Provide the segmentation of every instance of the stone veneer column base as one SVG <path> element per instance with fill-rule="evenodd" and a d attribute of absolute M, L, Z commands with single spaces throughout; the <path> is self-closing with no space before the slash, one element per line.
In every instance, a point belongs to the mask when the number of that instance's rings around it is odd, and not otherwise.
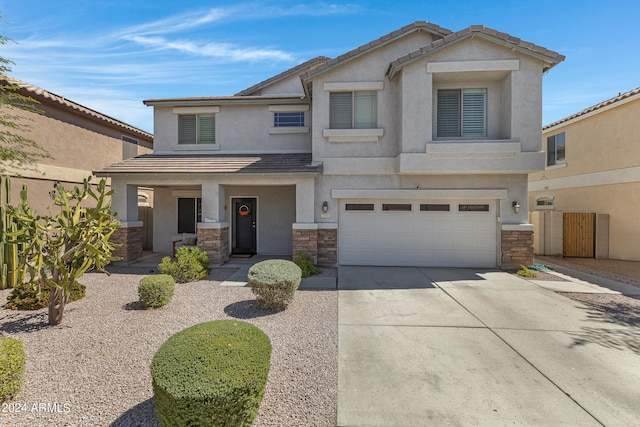
<path fill-rule="evenodd" d="M 334 229 L 318 229 L 317 244 L 317 264 L 337 264 L 337 229 L 333 228 Z"/>
<path fill-rule="evenodd" d="M 318 260 L 318 231 L 314 224 L 304 225 L 299 229 L 295 223 L 293 227 L 292 257 L 294 258 L 298 252 L 307 252 L 311 254 L 311 259 L 314 264 L 317 264 Z"/>
<path fill-rule="evenodd" d="M 123 222 L 120 228 L 115 231 L 110 238 L 110 242 L 116 244 L 115 248 L 112 255 L 120 258 L 118 262 L 129 262 L 138 259 L 142 256 L 143 248 L 143 226 L 142 222 Z"/>
<path fill-rule="evenodd" d="M 199 223 L 197 231 L 197 246 L 208 254 L 209 260 L 214 264 L 221 264 L 229 260 L 229 226 L 225 223 Z"/>
<path fill-rule="evenodd" d="M 503 229 L 501 236 L 502 249 L 501 264 L 501 269 L 520 269 L 522 265 L 527 266 L 532 265 L 534 260 L 533 247 L 533 230 L 507 230 Z"/>

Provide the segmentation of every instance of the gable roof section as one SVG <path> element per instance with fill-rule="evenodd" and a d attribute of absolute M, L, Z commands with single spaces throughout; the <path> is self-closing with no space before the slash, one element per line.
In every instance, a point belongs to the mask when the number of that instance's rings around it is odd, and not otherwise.
<path fill-rule="evenodd" d="M 409 34 L 420 31 L 427 31 L 439 37 L 444 37 L 453 33 L 452 31 L 429 22 L 425 21 L 417 21 L 410 24 L 348 52 L 328 61 L 312 70 L 310 70 L 300 76 L 303 81 L 303 83 L 327 71 L 378 48 L 386 45 Z"/>
<path fill-rule="evenodd" d="M 587 108 L 579 112 L 552 123 L 543 127 L 543 132 L 561 124 L 564 124 L 586 118 L 592 115 L 600 113 L 636 100 L 640 100 L 640 87 L 632 90 L 618 95 L 593 106 Z"/>
<path fill-rule="evenodd" d="M 323 56 L 319 56 L 301 64 L 279 74 L 241 91 L 235 94 L 235 96 L 246 96 L 253 95 L 262 89 L 278 82 L 292 76 L 298 76 L 303 72 L 308 71 L 313 68 L 330 60 L 330 58 Z"/>
<path fill-rule="evenodd" d="M 21 89 L 27 91 L 32 97 L 36 98 L 40 97 L 58 104 L 65 108 L 90 119 L 100 121 L 111 126 L 114 126 L 147 139 L 153 142 L 153 135 L 147 132 L 106 115 L 74 102 L 63 97 L 38 87 L 6 75 L 0 76 L 0 84 L 6 84 L 12 86 L 16 86 Z"/>
<path fill-rule="evenodd" d="M 322 165 L 313 163 L 311 153 L 288 153 L 284 154 L 213 154 L 191 155 L 171 155 L 147 154 L 128 159 L 100 169 L 93 172 L 97 176 L 130 175 L 152 174 L 156 178 L 164 175 L 183 174 L 203 174 L 207 175 L 214 174 L 258 173 L 262 174 L 269 173 L 275 174 L 282 173 L 316 173 L 322 171 Z"/>
<path fill-rule="evenodd" d="M 474 25 L 467 28 L 445 36 L 420 49 L 399 58 L 391 63 L 386 74 L 391 81 L 397 72 L 404 66 L 415 61 L 430 55 L 444 48 L 466 39 L 477 37 L 481 37 L 490 41 L 509 47 L 525 54 L 531 55 L 543 60 L 546 65 L 543 71 L 546 71 L 565 59 L 563 55 L 505 33 L 500 32 L 481 25 Z"/>

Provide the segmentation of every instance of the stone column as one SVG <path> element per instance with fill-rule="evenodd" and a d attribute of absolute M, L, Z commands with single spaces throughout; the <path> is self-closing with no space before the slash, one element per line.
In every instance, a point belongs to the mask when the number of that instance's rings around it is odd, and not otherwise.
<path fill-rule="evenodd" d="M 533 250 L 533 225 L 527 224 L 521 225 L 503 225 L 501 235 L 501 269 L 520 269 L 521 265 L 528 266 L 533 264 L 534 257 Z"/>
<path fill-rule="evenodd" d="M 295 223 L 293 226 L 293 240 L 292 257 L 296 256 L 298 252 L 307 252 L 311 254 L 311 259 L 315 265 L 318 261 L 318 230 L 316 224 L 301 224 Z"/>
<path fill-rule="evenodd" d="M 123 222 L 120 227 L 113 234 L 110 239 L 111 242 L 117 245 L 113 252 L 113 256 L 119 257 L 119 262 L 128 262 L 136 260 L 142 256 L 143 246 L 143 222 Z"/>
<path fill-rule="evenodd" d="M 198 223 L 197 228 L 197 246 L 208 254 L 209 260 L 214 264 L 222 264 L 229 259 L 229 223 L 224 222 L 220 223 Z"/>
<path fill-rule="evenodd" d="M 337 229 L 332 223 L 328 226 L 319 225 L 317 236 L 317 264 L 337 264 Z"/>

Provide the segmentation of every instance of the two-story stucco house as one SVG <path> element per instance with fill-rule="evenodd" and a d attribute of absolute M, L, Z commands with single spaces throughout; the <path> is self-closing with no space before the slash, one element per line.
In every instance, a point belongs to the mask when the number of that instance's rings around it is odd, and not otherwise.
<path fill-rule="evenodd" d="M 640 154 L 637 137 L 640 132 L 640 87 L 599 103 L 551 124 L 543 128 L 543 148 L 547 154 L 546 167 L 544 171 L 531 174 L 529 180 L 529 203 L 531 214 L 531 222 L 536 226 L 535 254 L 621 259 L 640 261 L 640 225 L 637 212 L 640 207 Z"/>
<path fill-rule="evenodd" d="M 173 238 L 182 233 L 197 233 L 197 243 L 216 262 L 222 263 L 232 254 L 290 254 L 308 250 L 319 264 L 513 267 L 533 260 L 532 227 L 527 220 L 527 173 L 544 169 L 545 155 L 541 149 L 541 91 L 543 73 L 564 59 L 563 55 L 479 25 L 456 32 L 425 22 L 415 22 L 336 58 L 318 57 L 232 96 L 149 100 L 144 103 L 154 107 L 155 127 L 154 153 L 119 162 L 96 173 L 110 177 L 118 192 L 113 203 L 125 221 L 120 233 L 129 236 L 128 244 L 134 246 L 137 230 L 141 225 L 134 208 L 137 186 L 154 187 L 154 251 L 170 252 Z"/>

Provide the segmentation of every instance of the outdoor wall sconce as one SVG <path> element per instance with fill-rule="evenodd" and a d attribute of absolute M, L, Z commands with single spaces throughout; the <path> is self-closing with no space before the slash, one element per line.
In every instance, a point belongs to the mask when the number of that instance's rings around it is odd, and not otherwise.
<path fill-rule="evenodd" d="M 521 207 L 518 203 L 517 201 L 513 201 L 512 204 L 513 211 L 517 214 L 519 213 Z"/>
<path fill-rule="evenodd" d="M 326 201 L 324 201 L 322 205 L 322 211 L 323 213 L 327 213 L 328 209 L 328 202 Z"/>

